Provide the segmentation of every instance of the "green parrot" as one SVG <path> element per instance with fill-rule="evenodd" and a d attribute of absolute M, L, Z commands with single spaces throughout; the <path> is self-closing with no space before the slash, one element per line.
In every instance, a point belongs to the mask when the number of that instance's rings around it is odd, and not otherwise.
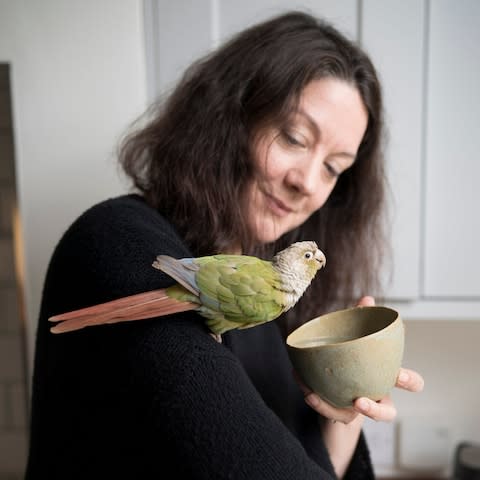
<path fill-rule="evenodd" d="M 295 305 L 308 287 L 318 271 L 326 265 L 326 257 L 313 241 L 303 241 L 294 243 L 276 254 L 271 261 L 265 261 L 253 256 L 223 254 L 193 258 L 176 259 L 165 255 L 158 256 L 151 266 L 164 272 L 177 282 L 171 287 L 133 295 L 97 305 L 50 317 L 49 321 L 58 323 L 49 330 L 54 333 L 61 333 L 80 329 L 88 326 L 151 318 L 189 310 L 195 310 L 204 317 L 209 328 L 217 338 L 228 330 L 249 328 L 272 320 Z"/>

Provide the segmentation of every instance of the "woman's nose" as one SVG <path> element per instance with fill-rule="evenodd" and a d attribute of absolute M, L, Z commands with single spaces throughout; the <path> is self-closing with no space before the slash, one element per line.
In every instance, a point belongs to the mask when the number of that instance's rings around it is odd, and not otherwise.
<path fill-rule="evenodd" d="M 286 175 L 285 180 L 288 186 L 298 192 L 304 195 L 309 196 L 313 195 L 317 190 L 319 184 L 321 163 L 318 159 L 311 159 L 311 160 L 300 163 L 289 169 Z"/>

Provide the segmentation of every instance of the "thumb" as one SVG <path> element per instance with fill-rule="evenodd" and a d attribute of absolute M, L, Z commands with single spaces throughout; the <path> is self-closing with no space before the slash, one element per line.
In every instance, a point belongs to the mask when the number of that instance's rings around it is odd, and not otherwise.
<path fill-rule="evenodd" d="M 364 296 L 357 302 L 357 306 L 373 306 L 375 305 L 375 301 L 374 297 L 370 296 Z"/>

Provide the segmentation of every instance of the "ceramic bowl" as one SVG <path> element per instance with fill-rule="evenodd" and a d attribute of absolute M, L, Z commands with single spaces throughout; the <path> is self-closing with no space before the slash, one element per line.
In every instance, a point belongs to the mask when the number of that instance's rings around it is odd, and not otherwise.
<path fill-rule="evenodd" d="M 390 308 L 382 306 L 363 306 L 333 312 L 313 319 L 299 327 L 287 337 L 287 349 L 293 365 L 303 382 L 325 400 L 337 407 L 349 407 L 356 398 L 364 396 L 376 401 L 386 396 L 394 386 L 402 363 L 404 347 L 404 325 L 398 312 Z"/>

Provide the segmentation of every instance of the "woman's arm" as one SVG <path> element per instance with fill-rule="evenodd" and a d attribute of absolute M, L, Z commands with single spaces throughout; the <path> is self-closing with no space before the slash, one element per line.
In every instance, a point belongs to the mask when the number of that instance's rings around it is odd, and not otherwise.
<path fill-rule="evenodd" d="M 320 414 L 319 421 L 324 441 L 336 474 L 338 478 L 343 478 L 347 470 L 354 455 L 362 429 L 364 417 L 352 408 L 336 408 L 324 401 L 317 395 L 309 390 L 303 385 L 305 396 L 305 402 L 312 408 Z"/>
<path fill-rule="evenodd" d="M 322 433 L 333 467 L 338 478 L 343 478 L 351 462 L 359 439 L 363 424 L 364 418 L 362 415 L 357 415 L 355 419 L 347 424 L 326 419 L 322 419 Z"/>

